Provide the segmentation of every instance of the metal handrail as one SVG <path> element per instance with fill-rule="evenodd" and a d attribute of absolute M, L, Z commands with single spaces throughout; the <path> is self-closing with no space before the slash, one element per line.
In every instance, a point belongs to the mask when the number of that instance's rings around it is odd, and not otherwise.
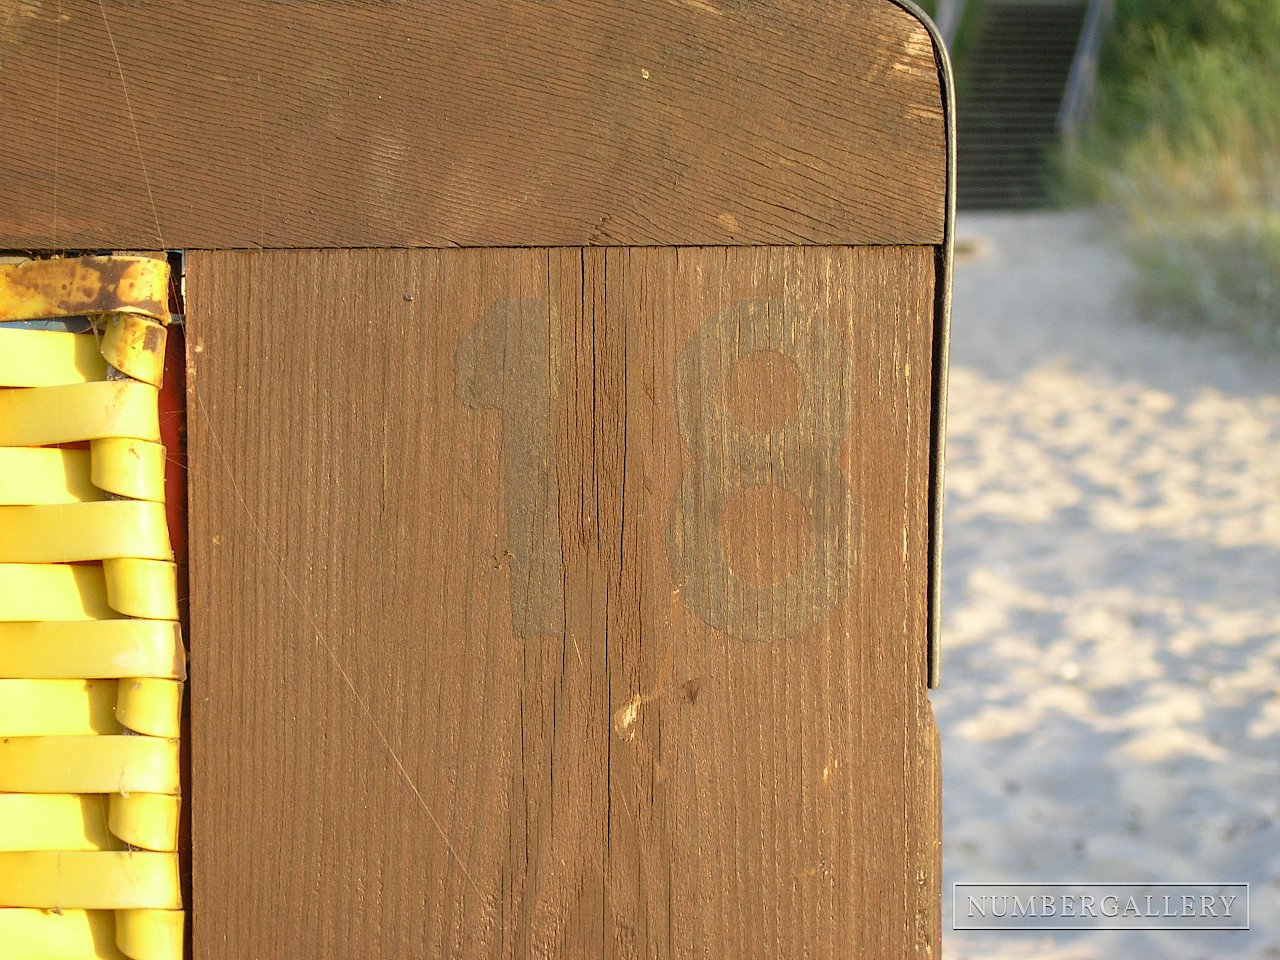
<path fill-rule="evenodd" d="M 948 48 L 951 47 L 964 14 L 965 0 L 939 0 L 937 7 L 937 14 L 935 22 L 939 34 Z"/>
<path fill-rule="evenodd" d="M 1057 120 L 1057 128 L 1068 142 L 1077 137 L 1082 124 L 1092 110 L 1096 91 L 1099 53 L 1108 27 L 1115 11 L 1115 0 L 1090 0 L 1081 31 Z"/>

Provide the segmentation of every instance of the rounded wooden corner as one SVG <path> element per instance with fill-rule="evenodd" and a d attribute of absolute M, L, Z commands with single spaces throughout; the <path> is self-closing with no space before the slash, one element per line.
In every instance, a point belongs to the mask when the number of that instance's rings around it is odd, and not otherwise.
<path fill-rule="evenodd" d="M 846 244 L 937 244 L 945 232 L 948 111 L 938 69 L 946 55 L 914 4 L 874 0 L 816 4 L 805 2 L 562 0 L 523 5 L 487 0 L 391 5 L 311 0 L 282 7 L 264 0 L 197 0 L 183 5 L 125 5 L 59 18 L 54 6 L 33 7 L 9 37 L 1 118 L 9 132 L 0 149 L 0 248 L 31 249 Z"/>

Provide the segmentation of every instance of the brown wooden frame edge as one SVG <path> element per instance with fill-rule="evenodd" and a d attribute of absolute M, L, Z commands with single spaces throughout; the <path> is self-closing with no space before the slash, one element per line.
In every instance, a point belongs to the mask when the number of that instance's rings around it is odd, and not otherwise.
<path fill-rule="evenodd" d="M 716 0 L 682 5 L 655 0 L 552 0 L 530 5 L 481 0 L 399 7 L 361 2 L 276 4 L 268 0 L 197 0 L 179 7 L 133 4 L 77 8 L 60 20 L 49 6 L 0 27 L 7 60 L 0 74 L 0 117 L 13 135 L 0 145 L 0 249 L 188 249 L 583 246 L 934 245 L 944 238 L 944 116 L 927 29 L 898 0 Z"/>
<path fill-rule="evenodd" d="M 935 290 L 932 403 L 933 413 L 930 438 L 930 488 L 927 680 L 929 688 L 937 688 L 940 682 L 941 658 L 941 611 L 946 419 L 956 206 L 957 158 L 956 109 L 953 71 L 947 46 L 932 19 L 912 0 L 891 0 L 919 20 L 928 31 L 933 43 L 939 81 L 942 88 L 947 156 L 946 171 L 944 237 L 938 254 Z"/>

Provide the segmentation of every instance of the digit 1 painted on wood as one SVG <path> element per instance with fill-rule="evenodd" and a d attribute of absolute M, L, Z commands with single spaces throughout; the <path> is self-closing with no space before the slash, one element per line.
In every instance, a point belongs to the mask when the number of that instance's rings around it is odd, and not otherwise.
<path fill-rule="evenodd" d="M 674 386 L 679 432 L 693 459 L 672 503 L 669 555 L 685 603 L 710 625 L 730 635 L 746 640 L 774 640 L 796 636 L 823 619 L 847 591 L 854 538 L 852 492 L 835 459 L 852 417 L 853 365 L 844 338 L 836 327 L 789 300 L 758 300 L 743 302 L 699 325 L 679 355 Z M 755 486 L 774 486 L 792 495 L 802 505 L 810 548 L 790 574 L 772 583 L 752 585 L 731 567 L 725 545 L 725 510 L 737 495 Z M 794 364 L 804 388 L 798 408 L 787 420 L 762 431 L 735 421 L 726 402 L 726 389 L 736 363 L 759 352 L 777 354 Z"/>
<path fill-rule="evenodd" d="M 546 300 L 499 300 L 460 342 L 456 355 L 457 394 L 472 409 L 499 409 L 502 413 L 502 446 L 513 632 L 520 638 L 564 632 L 564 602 L 557 475 L 552 436 L 552 317 Z"/>

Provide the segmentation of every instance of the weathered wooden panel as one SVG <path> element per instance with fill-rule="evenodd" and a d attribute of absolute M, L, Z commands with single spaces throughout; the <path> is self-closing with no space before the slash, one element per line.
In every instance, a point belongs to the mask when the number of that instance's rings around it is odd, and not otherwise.
<path fill-rule="evenodd" d="M 815 243 L 939 243 L 943 237 L 946 148 L 941 85 L 932 42 L 921 22 L 890 0 L 519 0 L 280 2 L 276 0 L 195 0 L 182 4 L 115 0 L 12 1 L 0 11 L 0 248 L 163 248 Z"/>
<path fill-rule="evenodd" d="M 937 752 L 925 689 L 933 248 L 210 252 L 188 256 L 191 474 L 194 944 L 197 958 L 664 957 L 926 956 L 938 948 Z"/>

